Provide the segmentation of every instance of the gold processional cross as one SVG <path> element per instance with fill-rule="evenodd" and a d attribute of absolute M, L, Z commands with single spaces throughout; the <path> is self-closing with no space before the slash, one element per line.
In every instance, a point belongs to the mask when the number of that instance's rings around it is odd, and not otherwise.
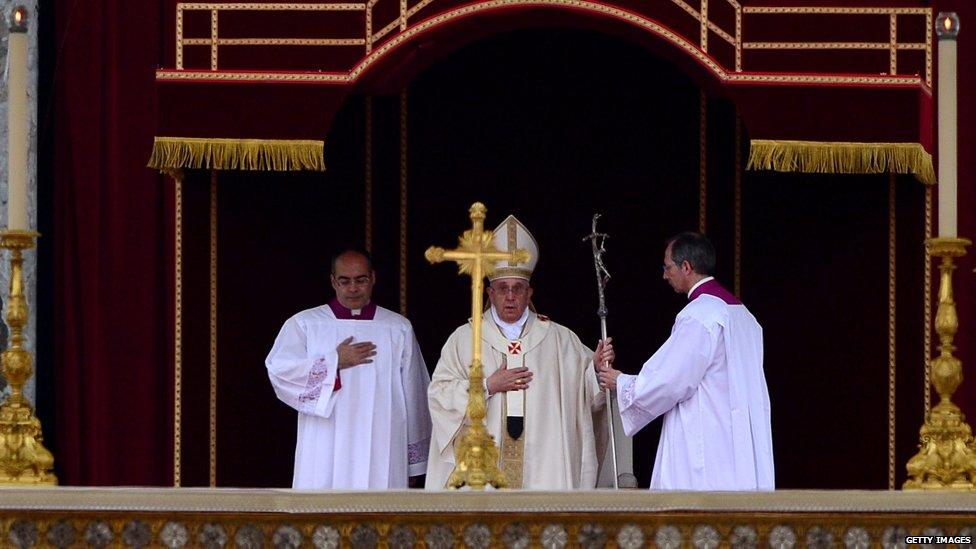
<path fill-rule="evenodd" d="M 529 261 L 529 253 L 523 249 L 517 249 L 510 252 L 501 252 L 493 244 L 492 233 L 483 231 L 487 208 L 481 203 L 476 201 L 469 209 L 472 229 L 465 231 L 459 239 L 458 249 L 448 250 L 432 245 L 424 255 L 431 264 L 446 260 L 458 262 L 460 275 L 468 274 L 472 280 L 472 362 L 470 366 L 467 412 L 467 429 L 456 451 L 456 465 L 447 482 L 448 487 L 456 489 L 466 485 L 475 490 L 483 490 L 487 483 L 498 489 L 505 487 L 507 483 L 503 472 L 498 469 L 498 449 L 485 426 L 486 404 L 483 388 L 484 376 L 481 360 L 481 327 L 483 303 L 483 277 L 492 275 L 496 261 L 507 260 L 512 264 L 523 263 Z"/>

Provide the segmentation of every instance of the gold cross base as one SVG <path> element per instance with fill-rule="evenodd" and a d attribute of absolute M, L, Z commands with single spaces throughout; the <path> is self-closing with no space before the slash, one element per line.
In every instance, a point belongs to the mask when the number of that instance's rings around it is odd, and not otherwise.
<path fill-rule="evenodd" d="M 0 484 L 9 485 L 48 485 L 53 486 L 57 484 L 57 478 L 52 472 L 54 461 L 53 455 L 43 446 L 40 422 L 34 415 L 31 409 L 25 405 L 5 403 L 0 409 Z"/>
<path fill-rule="evenodd" d="M 976 454 L 971 446 L 973 439 L 970 429 L 958 407 L 950 402 L 942 401 L 929 413 L 925 423 L 920 430 L 920 452 L 910 459 L 907 465 L 909 479 L 904 485 L 904 490 L 972 490 L 976 485 Z"/>
<path fill-rule="evenodd" d="M 467 486 L 474 490 L 482 490 L 488 485 L 498 488 L 503 488 L 507 486 L 507 480 L 504 473 L 498 468 L 499 453 L 493 439 L 482 424 L 472 424 L 467 427 L 467 431 L 456 451 L 456 465 L 447 482 L 448 487 L 456 489 Z"/>

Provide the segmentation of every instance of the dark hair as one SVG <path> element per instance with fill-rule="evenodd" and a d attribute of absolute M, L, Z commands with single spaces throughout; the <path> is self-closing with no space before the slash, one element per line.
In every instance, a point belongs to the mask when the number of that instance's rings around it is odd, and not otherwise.
<path fill-rule="evenodd" d="M 337 260 L 343 255 L 351 253 L 357 254 L 363 257 L 366 261 L 368 269 L 371 273 L 374 269 L 371 255 L 366 249 L 355 247 L 343 249 L 331 257 L 330 273 L 335 275 L 336 264 Z"/>
<path fill-rule="evenodd" d="M 713 244 L 703 235 L 696 232 L 683 232 L 667 240 L 667 245 L 671 247 L 671 260 L 678 266 L 682 265 L 684 261 L 688 261 L 694 272 L 706 276 L 713 276 L 716 263 L 716 254 Z"/>

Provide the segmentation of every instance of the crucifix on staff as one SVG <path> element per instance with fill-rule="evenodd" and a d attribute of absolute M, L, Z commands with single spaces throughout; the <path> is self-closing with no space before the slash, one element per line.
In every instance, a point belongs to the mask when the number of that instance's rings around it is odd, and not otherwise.
<path fill-rule="evenodd" d="M 529 261 L 529 253 L 521 248 L 508 252 L 500 252 L 493 243 L 491 234 L 484 231 L 486 208 L 482 203 L 476 202 L 469 209 L 472 228 L 465 231 L 459 239 L 458 248 L 451 250 L 433 246 L 425 252 L 426 259 L 433 264 L 447 260 L 457 262 L 459 266 L 459 274 L 468 274 L 472 280 L 472 362 L 470 366 L 469 395 L 467 411 L 469 422 L 467 429 L 456 452 L 456 465 L 448 480 L 448 487 L 459 488 L 466 485 L 477 490 L 483 489 L 487 483 L 498 489 L 507 485 L 504 473 L 498 467 L 498 449 L 485 426 L 486 407 L 485 396 L 482 390 L 484 375 L 481 359 L 481 326 L 483 302 L 483 277 L 488 276 L 494 271 L 495 262 L 505 260 L 515 264 Z"/>

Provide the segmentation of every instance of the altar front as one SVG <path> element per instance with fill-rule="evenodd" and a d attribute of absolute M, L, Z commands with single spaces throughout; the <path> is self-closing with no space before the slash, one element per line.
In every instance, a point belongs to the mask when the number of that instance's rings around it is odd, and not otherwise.
<path fill-rule="evenodd" d="M 976 500 L 969 493 L 938 493 L 863 491 L 781 491 L 766 493 L 655 493 L 646 491 L 418 493 L 414 491 L 305 493 L 288 490 L 208 489 L 113 489 L 60 488 L 41 490 L 0 490 L 0 511 L 4 516 L 0 533 L 9 546 L 166 547 L 339 547 L 518 548 L 531 547 L 712 548 L 719 547 L 828 548 L 903 547 L 908 536 L 949 536 L 960 542 L 976 534 Z"/>

